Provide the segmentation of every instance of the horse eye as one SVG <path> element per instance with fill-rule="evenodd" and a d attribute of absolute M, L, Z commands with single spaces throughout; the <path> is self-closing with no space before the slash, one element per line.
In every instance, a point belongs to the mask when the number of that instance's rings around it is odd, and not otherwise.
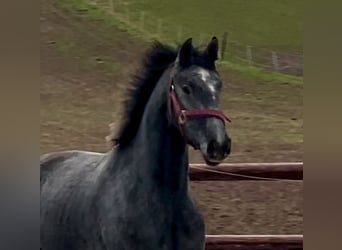
<path fill-rule="evenodd" d="M 185 94 L 189 95 L 191 92 L 190 87 L 186 85 L 184 85 L 182 86 L 182 90 Z"/>

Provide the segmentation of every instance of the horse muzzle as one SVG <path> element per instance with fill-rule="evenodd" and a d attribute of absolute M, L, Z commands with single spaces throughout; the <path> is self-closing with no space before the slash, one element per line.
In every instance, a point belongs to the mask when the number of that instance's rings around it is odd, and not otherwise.
<path fill-rule="evenodd" d="M 227 158 L 231 151 L 231 139 L 225 134 L 223 140 L 211 139 L 210 141 L 203 143 L 200 144 L 200 149 L 204 159 L 208 165 L 213 166 L 217 165 Z"/>

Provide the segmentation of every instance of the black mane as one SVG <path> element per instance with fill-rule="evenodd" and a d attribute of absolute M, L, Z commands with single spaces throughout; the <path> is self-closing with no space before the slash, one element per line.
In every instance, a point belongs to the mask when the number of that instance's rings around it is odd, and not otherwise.
<path fill-rule="evenodd" d="M 133 139 L 136 134 L 144 112 L 145 107 L 158 81 L 164 72 L 169 66 L 169 65 L 175 61 L 177 57 L 178 49 L 165 45 L 159 42 L 155 42 L 144 56 L 142 68 L 135 74 L 126 94 L 129 97 L 123 101 L 123 112 L 124 116 L 122 117 L 123 121 L 117 133 L 115 135 L 112 130 L 110 135 L 109 140 L 115 145 L 125 146 Z M 214 63 L 198 50 L 194 48 L 193 53 L 193 63 L 211 70 L 215 70 Z"/>

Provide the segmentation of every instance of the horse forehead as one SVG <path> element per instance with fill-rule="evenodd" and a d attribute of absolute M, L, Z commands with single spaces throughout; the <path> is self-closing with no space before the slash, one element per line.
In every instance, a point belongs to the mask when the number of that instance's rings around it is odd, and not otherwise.
<path fill-rule="evenodd" d="M 201 67 L 194 69 L 195 72 L 200 78 L 208 87 L 210 91 L 214 93 L 219 83 L 219 79 L 216 73 L 213 71 L 208 70 Z"/>
<path fill-rule="evenodd" d="M 209 79 L 211 74 L 210 73 L 209 71 L 205 69 L 200 67 L 201 68 L 196 69 L 196 72 L 204 82 L 205 82 Z"/>

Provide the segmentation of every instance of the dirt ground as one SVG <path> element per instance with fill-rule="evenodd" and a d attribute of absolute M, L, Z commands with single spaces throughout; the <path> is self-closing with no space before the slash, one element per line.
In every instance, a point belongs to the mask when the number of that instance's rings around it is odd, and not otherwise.
<path fill-rule="evenodd" d="M 41 130 L 40 140 L 42 153 L 55 150 L 80 149 L 105 152 L 109 147 L 104 138 L 108 133 L 108 124 L 119 120 L 120 104 L 123 89 L 129 80 L 131 75 L 138 66 L 143 52 L 147 45 L 138 39 L 129 35 L 123 30 L 102 25 L 100 20 L 87 21 L 82 18 L 84 10 L 72 12 L 62 9 L 51 0 L 41 2 L 40 30 L 41 34 L 41 85 L 40 92 L 41 104 L 40 108 Z M 233 153 L 227 162 L 257 162 L 302 161 L 302 87 L 276 83 L 264 83 L 225 69 L 221 74 L 227 83 L 223 98 L 223 107 L 234 120 L 230 133 L 233 140 Z M 206 221 L 207 234 L 298 234 L 303 232 L 303 211 L 302 182 L 251 182 L 204 182 L 191 184 L 193 194 Z M 203 162 L 199 154 L 191 151 L 191 162 Z"/>

